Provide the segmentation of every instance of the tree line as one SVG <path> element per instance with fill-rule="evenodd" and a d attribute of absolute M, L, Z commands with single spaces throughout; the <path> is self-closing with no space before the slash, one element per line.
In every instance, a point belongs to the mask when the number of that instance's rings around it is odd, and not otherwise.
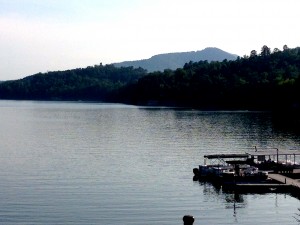
<path fill-rule="evenodd" d="M 230 61 L 214 62 L 203 61 L 186 63 L 183 68 L 149 73 L 141 68 L 125 67 L 117 68 L 112 65 L 97 65 L 87 68 L 36 74 L 19 80 L 2 82 L 0 86 L 0 99 L 59 100 L 91 100 L 146 105 L 152 104 L 161 105 L 183 106 L 209 110 L 228 109 L 267 110 L 299 108 L 300 84 L 300 48 L 289 49 L 286 45 L 282 51 L 276 48 L 272 51 L 267 46 L 263 46 L 260 53 L 251 51 L 249 56 L 239 57 L 235 60 Z"/>
<path fill-rule="evenodd" d="M 252 110 L 263 109 L 275 109 L 295 107 L 299 107 L 300 77 L 300 48 L 290 49 L 285 46 L 283 51 L 276 49 L 272 52 L 267 46 L 263 46 L 260 54 L 252 50 L 250 56 L 239 57 L 234 61 L 211 62 L 203 61 L 186 63 L 184 67 L 173 71 L 169 70 L 151 73 L 140 79 L 133 85 L 128 86 L 123 96 L 125 96 L 136 104 L 156 103 L 161 104 L 171 104 L 185 106 L 190 106 L 203 109 L 247 109 Z"/>
<path fill-rule="evenodd" d="M 19 80 L 7 81 L 0 83 L 0 99 L 35 100 L 66 100 L 109 101 L 114 98 L 119 89 L 124 86 L 132 83 L 136 83 L 139 79 L 147 74 L 145 70 L 141 68 L 135 69 L 132 67 L 117 68 L 112 65 L 106 65 L 98 64 L 100 65 L 90 66 L 86 68 L 80 68 L 71 70 L 43 73 L 39 73 Z"/>

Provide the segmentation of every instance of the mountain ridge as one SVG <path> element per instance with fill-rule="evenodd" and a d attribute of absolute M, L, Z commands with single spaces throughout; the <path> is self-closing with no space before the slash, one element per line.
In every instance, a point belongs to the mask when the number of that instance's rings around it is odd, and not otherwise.
<path fill-rule="evenodd" d="M 183 68 L 184 64 L 190 62 L 190 61 L 194 62 L 203 61 L 207 60 L 208 62 L 215 61 L 223 61 L 224 59 L 231 60 L 237 60 L 238 55 L 227 52 L 215 47 L 208 47 L 204 49 L 196 51 L 182 52 L 168 53 L 158 54 L 146 59 L 127 61 L 117 63 L 113 63 L 114 66 L 119 67 L 125 67 L 132 66 L 136 68 L 140 67 L 147 70 L 149 72 L 160 71 L 164 71 L 165 69 L 169 69 L 174 70 L 178 68 Z"/>

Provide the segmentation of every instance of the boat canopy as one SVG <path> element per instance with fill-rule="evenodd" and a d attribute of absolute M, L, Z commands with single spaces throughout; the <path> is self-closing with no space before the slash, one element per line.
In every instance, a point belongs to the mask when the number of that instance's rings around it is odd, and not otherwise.
<path fill-rule="evenodd" d="M 250 155 L 246 153 L 244 154 L 216 154 L 208 155 L 204 155 L 204 158 L 211 159 L 218 159 L 233 158 L 248 158 Z"/>
<path fill-rule="evenodd" d="M 264 151 L 257 151 L 257 147 L 256 150 L 255 152 L 247 153 L 248 152 L 242 153 L 232 154 L 226 153 L 220 154 L 216 154 L 204 155 L 204 165 L 206 165 L 206 161 L 210 159 L 210 164 L 214 164 L 218 165 L 223 164 L 229 164 L 233 165 L 242 164 L 247 164 L 256 161 L 260 163 L 261 162 L 265 162 L 267 157 L 271 160 L 272 155 L 273 157 L 274 162 L 284 162 L 287 164 L 293 161 L 293 164 L 298 164 L 300 163 L 296 163 L 296 156 L 300 156 L 300 151 L 298 150 L 280 151 L 280 150 L 276 148 L 272 149 L 268 149 Z M 288 156 L 290 156 L 290 160 L 288 160 Z M 281 159 L 284 157 L 285 155 L 285 159 Z M 291 159 L 292 157 L 293 155 L 293 160 Z"/>
<path fill-rule="evenodd" d="M 294 151 L 290 150 L 288 151 L 284 151 L 280 150 L 276 151 L 272 150 L 274 151 L 259 151 L 251 153 L 249 153 L 249 155 L 257 157 L 258 156 L 264 156 L 262 155 L 268 156 L 285 155 L 285 156 L 289 155 L 293 156 L 294 155 L 300 155 L 300 151 Z"/>

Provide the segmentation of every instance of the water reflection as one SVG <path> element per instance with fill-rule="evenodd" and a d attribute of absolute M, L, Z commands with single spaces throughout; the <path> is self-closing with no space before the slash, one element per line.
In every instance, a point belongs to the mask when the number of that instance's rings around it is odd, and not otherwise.
<path fill-rule="evenodd" d="M 237 222 L 237 209 L 240 208 L 245 208 L 246 206 L 246 202 L 245 204 L 244 199 L 242 195 L 234 192 L 235 193 L 231 193 L 225 194 L 225 199 L 227 203 L 225 206 L 226 209 L 233 209 L 233 217 L 235 218 L 235 222 Z"/>
<path fill-rule="evenodd" d="M 247 207 L 247 202 L 242 194 L 239 193 L 234 191 L 230 192 L 224 192 L 220 186 L 203 181 L 196 181 L 194 182 L 199 182 L 199 185 L 203 188 L 203 192 L 204 196 L 208 198 L 207 201 L 212 202 L 210 201 L 216 200 L 216 202 L 220 202 L 221 200 L 221 204 L 224 204 L 224 208 L 227 210 L 232 210 L 232 215 L 234 218 L 235 222 L 237 222 L 237 217 L 239 208 L 240 209 L 242 209 Z"/>
<path fill-rule="evenodd" d="M 224 192 L 221 187 L 202 182 L 191 184 L 192 168 L 202 162 L 203 155 L 227 151 L 231 153 L 242 153 L 244 148 L 253 149 L 254 145 L 282 148 L 299 146 L 299 135 L 290 137 L 288 132 L 282 133 L 273 126 L 270 114 L 262 112 L 205 112 L 194 110 L 182 110 L 162 108 L 154 109 L 115 105 L 60 103 L 4 102 L 0 107 L 0 122 L 3 132 L 0 133 L 0 178 L 0 224 L 8 224 L 3 218 L 15 224 L 21 221 L 28 224 L 104 224 L 108 225 L 123 224 L 159 224 L 163 225 L 176 224 L 179 216 L 190 213 L 201 219 L 195 224 L 230 224 L 251 225 L 256 223 L 275 224 L 295 224 L 295 218 L 299 219 L 299 201 L 291 197 L 273 194 L 267 195 L 250 195 L 232 192 Z M 272 215 L 266 217 L 266 212 Z"/>
<path fill-rule="evenodd" d="M 213 202 L 220 205 L 218 207 L 223 207 L 229 213 L 226 213 L 232 215 L 234 223 L 240 223 L 246 211 L 248 214 L 252 208 L 258 208 L 255 210 L 271 210 L 268 214 L 278 213 L 282 208 L 286 208 L 288 213 L 291 215 L 298 224 L 300 224 L 300 210 L 299 206 L 287 203 L 291 197 L 296 197 L 289 193 L 269 192 L 271 193 L 247 193 L 236 191 L 223 190 L 221 186 L 216 185 L 216 184 L 204 181 L 193 181 L 199 184 L 200 189 L 202 189 L 205 202 Z M 250 199 L 254 199 L 262 201 L 259 205 L 253 204 L 253 201 Z M 295 209 L 297 212 L 292 213 Z M 299 195 L 298 198 L 300 200 Z"/>
<path fill-rule="evenodd" d="M 210 149 L 201 149 L 201 152 L 207 154 L 212 148 L 217 151 L 222 151 L 239 152 L 244 150 L 247 151 L 256 145 L 262 148 L 275 147 L 283 150 L 294 149 L 300 149 L 300 134 L 286 127 L 283 127 L 274 122 L 273 115 L 269 112 L 257 112 L 239 111 L 235 112 L 219 111 L 180 110 L 159 108 L 154 108 L 148 109 L 144 108 L 140 110 L 148 117 L 160 121 L 159 123 L 161 130 L 165 131 L 167 130 L 176 132 L 177 134 L 181 134 L 183 139 L 193 139 L 192 142 L 199 142 L 199 149 L 203 146 L 209 146 Z M 159 118 L 165 118 L 162 120 Z"/>
<path fill-rule="evenodd" d="M 298 212 L 299 211 L 297 214 L 296 212 L 294 217 L 295 219 L 298 223 L 299 225 L 300 223 L 300 208 L 298 208 Z"/>

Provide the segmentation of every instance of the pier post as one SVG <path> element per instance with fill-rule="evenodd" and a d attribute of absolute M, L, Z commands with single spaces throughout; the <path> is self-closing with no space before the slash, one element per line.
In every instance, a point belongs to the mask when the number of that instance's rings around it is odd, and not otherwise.
<path fill-rule="evenodd" d="M 279 164 L 279 150 L 280 149 L 276 148 L 277 152 L 277 167 Z"/>

